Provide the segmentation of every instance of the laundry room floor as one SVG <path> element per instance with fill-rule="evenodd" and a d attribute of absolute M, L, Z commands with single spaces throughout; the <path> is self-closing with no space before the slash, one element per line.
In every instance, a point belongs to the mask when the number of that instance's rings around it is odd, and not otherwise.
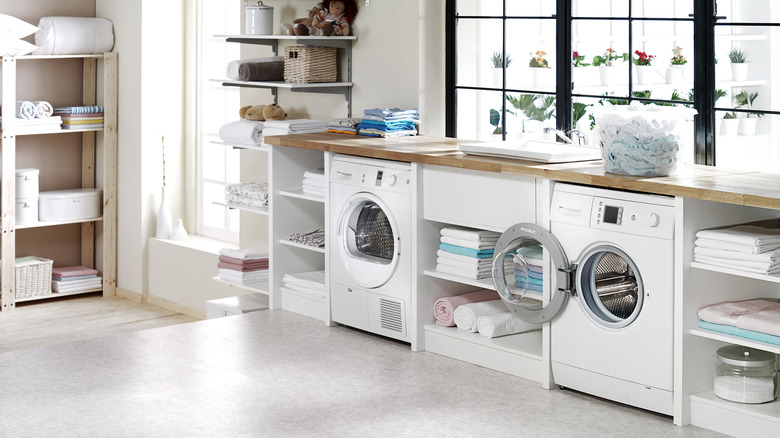
<path fill-rule="evenodd" d="M 335 437 L 596 437 L 619 436 L 644 437 L 709 437 L 721 435 L 695 427 L 674 427 L 670 418 L 571 391 L 545 390 L 537 383 L 426 352 L 411 352 L 409 345 L 341 326 L 326 327 L 322 322 L 279 310 L 251 313 L 10 352 L 0 353 L 0 381 L 2 385 L 0 436 L 155 436 L 215 437 L 219 436 L 286 437 L 312 436 Z"/>

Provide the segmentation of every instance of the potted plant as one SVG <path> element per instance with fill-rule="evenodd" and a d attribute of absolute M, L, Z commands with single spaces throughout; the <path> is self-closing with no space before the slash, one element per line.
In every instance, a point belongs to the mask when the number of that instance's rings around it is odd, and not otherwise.
<path fill-rule="evenodd" d="M 757 119 L 761 117 L 763 114 L 752 112 L 747 112 L 745 116 L 739 119 L 738 134 L 749 136 L 755 135 L 756 129 Z M 734 96 L 734 98 L 737 104 L 737 108 L 753 109 L 753 104 L 759 93 L 757 92 L 750 93 L 745 90 L 743 90 Z"/>
<path fill-rule="evenodd" d="M 586 56 L 577 51 L 573 51 L 572 56 L 572 81 L 575 86 L 581 86 L 583 82 L 585 82 L 583 77 L 585 72 L 584 67 L 590 66 L 590 63 L 584 62 Z"/>
<path fill-rule="evenodd" d="M 652 61 L 655 57 L 655 55 L 649 55 L 645 52 L 637 50 L 635 52 L 638 58 L 634 58 L 634 64 L 636 65 L 637 79 L 637 84 L 646 84 L 650 81 L 650 77 L 652 73 Z"/>
<path fill-rule="evenodd" d="M 529 94 L 522 94 L 517 97 L 511 95 L 507 95 L 507 101 L 516 109 L 523 113 L 526 119 L 523 123 L 523 132 L 541 132 L 545 122 L 553 117 L 555 110 L 555 102 L 556 100 L 554 96 L 544 96 Z"/>
<path fill-rule="evenodd" d="M 627 53 L 620 54 L 611 48 L 605 50 L 604 55 L 598 55 L 594 57 L 591 64 L 595 67 L 599 68 L 600 81 L 602 86 L 613 85 L 615 84 L 617 77 L 617 67 L 614 63 L 618 60 L 627 61 L 629 57 Z"/>
<path fill-rule="evenodd" d="M 670 60 L 670 66 L 666 68 L 666 72 L 665 77 L 667 84 L 678 84 L 682 79 L 683 75 L 683 71 L 682 66 L 687 63 L 687 59 L 681 54 L 682 48 L 677 45 L 673 50 L 673 56 Z"/>
<path fill-rule="evenodd" d="M 725 114 L 721 122 L 720 129 L 720 136 L 736 136 L 738 132 L 739 120 L 735 112 L 730 112 Z"/>
<path fill-rule="evenodd" d="M 729 52 L 728 56 L 731 63 L 732 79 L 735 81 L 742 81 L 746 80 L 748 68 L 747 59 L 747 51 L 738 48 L 734 48 Z"/>
<path fill-rule="evenodd" d="M 539 50 L 530 54 L 532 55 L 529 61 L 529 66 L 531 73 L 531 85 L 534 89 L 545 85 L 547 81 L 545 80 L 547 75 L 551 71 L 549 65 L 548 60 L 545 58 L 547 54 L 544 50 Z"/>
<path fill-rule="evenodd" d="M 491 67 L 493 79 L 493 83 L 495 87 L 499 88 L 503 87 L 503 69 L 508 68 L 512 61 L 511 56 L 507 54 L 505 58 L 501 51 L 496 51 L 491 55 L 490 60 Z"/>

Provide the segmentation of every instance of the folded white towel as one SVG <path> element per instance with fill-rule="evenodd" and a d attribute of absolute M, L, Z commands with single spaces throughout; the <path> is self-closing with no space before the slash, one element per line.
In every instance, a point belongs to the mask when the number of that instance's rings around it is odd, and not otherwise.
<path fill-rule="evenodd" d="M 220 139 L 227 143 L 231 143 L 257 145 L 262 144 L 262 140 L 264 127 L 264 122 L 260 121 L 241 120 L 228 123 L 220 127 L 219 134 Z"/>
<path fill-rule="evenodd" d="M 254 283 L 266 280 L 269 278 L 269 274 L 268 270 L 262 270 L 246 272 L 241 272 L 229 269 L 220 268 L 218 276 L 221 280 L 243 284 Z"/>
<path fill-rule="evenodd" d="M 304 172 L 304 178 L 307 179 L 325 180 L 324 169 L 325 168 L 320 168 L 318 169 L 308 170 Z"/>
<path fill-rule="evenodd" d="M 485 262 L 472 263 L 464 262 L 444 257 L 437 257 L 437 264 L 442 265 L 450 266 L 459 269 L 471 271 L 476 272 L 482 271 L 486 272 L 490 272 L 492 268 L 492 259 L 479 259 Z"/>
<path fill-rule="evenodd" d="M 750 254 L 754 254 L 774 251 L 780 249 L 780 243 L 756 246 L 756 245 L 750 245 L 703 238 L 697 238 L 694 244 L 698 247 L 703 247 L 733 251 Z"/>
<path fill-rule="evenodd" d="M 304 119 L 286 119 L 282 120 L 266 120 L 266 126 L 270 128 L 292 131 L 307 130 L 321 128 L 323 131 L 327 129 L 327 121 L 322 120 Z"/>
<path fill-rule="evenodd" d="M 325 281 L 325 270 L 306 272 L 291 274 L 285 274 L 283 278 L 283 282 L 289 284 L 294 284 L 318 290 L 324 291 L 326 290 Z"/>
<path fill-rule="evenodd" d="M 776 266 L 770 269 L 735 265 L 732 260 L 713 258 L 714 257 L 698 256 L 694 255 L 694 261 L 715 266 L 718 266 L 742 271 L 768 275 L 774 275 L 780 273 L 780 266 Z"/>
<path fill-rule="evenodd" d="M 298 129 L 294 130 L 279 128 L 275 128 L 267 126 L 263 132 L 264 136 L 275 136 L 295 134 L 318 133 L 327 131 L 326 127 L 319 128 L 305 129 Z"/>
<path fill-rule="evenodd" d="M 280 287 L 280 291 L 284 293 L 301 295 L 300 294 L 308 295 L 313 298 L 321 299 L 325 299 L 325 295 L 326 294 L 311 290 L 307 290 L 304 288 L 297 287 L 294 289 L 290 286 L 286 285 Z"/>
<path fill-rule="evenodd" d="M 452 237 L 446 236 L 442 236 L 440 239 L 442 243 L 454 245 L 478 250 L 485 249 L 491 249 L 496 247 L 496 241 L 476 241 L 460 239 Z"/>
<path fill-rule="evenodd" d="M 268 253 L 259 251 L 254 249 L 243 249 L 221 248 L 218 254 L 237 259 L 248 260 L 255 260 L 268 259 Z"/>
<path fill-rule="evenodd" d="M 780 250 L 776 250 L 772 252 L 759 253 L 759 254 L 748 253 L 696 246 L 694 249 L 694 254 L 699 255 L 724 259 L 735 260 L 753 261 L 755 262 L 774 263 L 780 261 Z"/>
<path fill-rule="evenodd" d="M 537 330 L 541 328 L 541 324 L 536 324 L 527 322 L 521 319 L 511 312 L 504 312 L 500 314 L 480 316 L 478 319 L 478 330 L 481 336 L 491 338 L 521 333 L 533 330 Z"/>
<path fill-rule="evenodd" d="M 703 255 L 695 255 L 695 259 L 703 261 L 710 261 L 727 263 L 736 268 L 742 267 L 769 271 L 780 268 L 780 263 L 774 262 L 764 262 L 744 260 L 725 259 Z"/>
<path fill-rule="evenodd" d="M 35 118 L 35 107 L 33 103 L 29 101 L 16 101 L 16 117 L 21 119 L 28 120 Z"/>
<path fill-rule="evenodd" d="M 780 243 L 780 228 L 768 228 L 751 225 L 738 225 L 732 227 L 720 229 L 701 230 L 696 233 L 696 238 L 704 238 L 757 246 Z"/>
<path fill-rule="evenodd" d="M 476 241 L 487 240 L 496 240 L 500 237 L 500 233 L 482 230 L 477 230 L 459 227 L 446 227 L 441 229 L 441 235 L 466 240 Z"/>
<path fill-rule="evenodd" d="M 483 270 L 463 269 L 456 267 L 441 264 L 437 264 L 436 270 L 443 273 L 462 277 L 477 280 L 489 278 L 491 277 L 491 270 Z"/>
<path fill-rule="evenodd" d="M 500 313 L 506 312 L 507 308 L 501 300 L 493 300 L 474 303 L 464 304 L 456 308 L 453 315 L 454 322 L 459 329 L 474 332 L 478 332 L 478 319 L 482 316 L 494 315 Z"/>

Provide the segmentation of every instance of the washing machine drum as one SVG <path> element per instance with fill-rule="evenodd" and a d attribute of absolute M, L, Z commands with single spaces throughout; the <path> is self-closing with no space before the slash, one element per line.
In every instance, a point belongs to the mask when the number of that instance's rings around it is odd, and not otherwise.
<path fill-rule="evenodd" d="M 493 281 L 497 291 L 508 308 L 523 320 L 535 323 L 544 323 L 554 318 L 567 304 L 569 297 L 576 294 L 585 314 L 596 323 L 606 328 L 619 329 L 631 324 L 641 312 L 644 296 L 642 279 L 634 262 L 624 251 L 612 245 L 597 245 L 585 251 L 579 258 L 579 263 L 570 264 L 562 247 L 554 236 L 536 224 L 520 223 L 511 227 L 503 233 L 497 242 L 493 260 Z M 543 272 L 550 272 L 550 295 L 546 300 L 543 294 Z M 549 269 L 545 270 L 547 265 L 542 254 L 549 255 Z"/>
<path fill-rule="evenodd" d="M 385 284 L 392 276 L 398 264 L 400 253 L 400 240 L 395 220 L 389 213 L 386 205 L 377 197 L 369 193 L 358 193 L 350 198 L 341 212 L 338 227 L 339 255 L 349 274 L 358 285 L 365 288 L 376 288 Z"/>

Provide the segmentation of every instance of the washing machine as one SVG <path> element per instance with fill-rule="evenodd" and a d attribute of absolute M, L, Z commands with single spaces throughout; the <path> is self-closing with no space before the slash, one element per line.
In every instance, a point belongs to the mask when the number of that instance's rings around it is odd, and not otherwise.
<path fill-rule="evenodd" d="M 411 264 L 412 190 L 411 164 L 398 162 L 340 155 L 336 155 L 330 168 L 330 223 L 334 230 L 329 235 L 331 318 L 335 322 L 399 340 L 410 342 L 407 320 L 411 312 L 412 268 Z"/>
<path fill-rule="evenodd" d="M 673 410 L 674 199 L 669 197 L 557 183 L 554 187 L 551 205 L 549 231 L 535 224 L 516 224 L 502 234 L 498 241 L 494 259 L 493 278 L 498 291 L 508 308 L 521 318 L 536 323 L 550 322 L 550 355 L 553 379 L 556 384 L 622 403 L 669 415 Z M 523 257 L 514 255 L 522 247 L 539 245 L 544 249 L 543 297 L 537 300 L 524 290 L 514 286 L 513 275 L 524 276 Z M 505 273 L 502 261 L 509 255 L 516 259 L 516 273 Z"/>

